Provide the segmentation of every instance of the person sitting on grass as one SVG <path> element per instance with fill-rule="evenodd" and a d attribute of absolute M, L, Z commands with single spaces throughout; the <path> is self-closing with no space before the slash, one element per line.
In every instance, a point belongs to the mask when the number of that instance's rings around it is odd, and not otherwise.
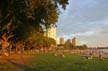
<path fill-rule="evenodd" d="M 63 52 L 60 52 L 60 56 L 63 58 L 65 58 L 65 56 Z"/>
<path fill-rule="evenodd" d="M 65 56 L 63 52 L 56 49 L 54 53 L 54 56 L 58 56 L 58 55 L 63 58 L 65 57 Z"/>
<path fill-rule="evenodd" d="M 99 52 L 99 57 L 102 61 L 103 59 L 103 53 L 101 52 Z"/>
<path fill-rule="evenodd" d="M 58 55 L 58 51 L 56 47 L 54 50 L 54 56 L 57 56 Z"/>
<path fill-rule="evenodd" d="M 92 54 L 93 56 L 92 51 L 90 51 L 89 55 L 91 55 L 86 58 L 88 59 L 92 59 L 93 58 Z"/>
<path fill-rule="evenodd" d="M 57 56 L 57 52 L 56 53 L 55 51 L 54 56 Z"/>

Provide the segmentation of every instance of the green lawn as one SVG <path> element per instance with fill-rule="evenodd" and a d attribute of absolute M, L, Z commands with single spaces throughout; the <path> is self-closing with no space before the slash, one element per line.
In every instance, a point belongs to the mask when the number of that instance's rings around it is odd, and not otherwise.
<path fill-rule="evenodd" d="M 65 53 L 65 58 L 61 58 L 60 56 L 55 57 L 52 53 L 37 53 L 35 54 L 25 54 L 24 57 L 24 64 L 21 65 L 19 62 L 19 65 L 17 61 L 16 63 L 14 62 L 18 60 L 16 59 L 12 59 L 15 61 L 10 61 L 7 57 L 8 61 L 5 63 L 0 63 L 0 69 L 3 69 L 1 70 L 0 71 L 108 71 L 108 59 L 100 60 L 99 58 L 95 58 L 91 60 L 89 60 L 80 55 L 71 54 L 67 53 Z"/>
<path fill-rule="evenodd" d="M 44 53 L 46 54 L 41 53 L 37 54 L 34 54 L 32 59 L 30 59 L 29 63 L 28 61 L 26 65 L 28 66 L 27 71 L 108 71 L 108 59 L 102 60 L 101 60 L 97 58 L 95 58 L 91 60 L 89 60 L 80 55 L 71 54 L 67 53 L 65 55 L 66 57 L 65 58 L 61 58 L 60 56 L 55 57 L 53 54 L 49 53 Z"/>

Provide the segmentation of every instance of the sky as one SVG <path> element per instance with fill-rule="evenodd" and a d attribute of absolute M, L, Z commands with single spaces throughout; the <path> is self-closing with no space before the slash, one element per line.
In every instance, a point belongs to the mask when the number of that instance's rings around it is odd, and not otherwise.
<path fill-rule="evenodd" d="M 62 13 L 60 14 L 58 22 L 57 35 L 58 38 L 63 37 L 66 39 L 76 37 L 78 40 L 80 45 L 81 44 L 86 44 L 90 47 L 104 47 L 108 46 L 108 0 L 69 0 L 69 5 L 68 5 L 66 10 L 61 10 Z"/>

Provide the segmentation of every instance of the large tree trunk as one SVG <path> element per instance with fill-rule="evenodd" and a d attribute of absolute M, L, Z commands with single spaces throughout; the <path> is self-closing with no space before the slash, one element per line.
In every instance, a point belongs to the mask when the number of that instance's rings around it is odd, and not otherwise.
<path fill-rule="evenodd" d="M 11 53 L 12 45 L 10 43 L 9 50 L 9 55 L 11 55 Z"/>
<path fill-rule="evenodd" d="M 8 39 L 14 36 L 12 35 L 11 35 L 7 37 L 5 32 L 2 36 L 2 41 L 1 39 L 2 43 L 2 50 L 1 48 L 2 54 L 1 52 L 2 56 L 6 56 L 5 52 L 6 54 L 6 50 L 5 49 L 8 43 Z"/>
<path fill-rule="evenodd" d="M 25 53 L 24 52 L 24 47 L 23 46 L 19 48 L 21 48 L 21 54 Z"/>
<path fill-rule="evenodd" d="M 18 48 L 20 47 L 16 46 L 15 53 L 18 54 Z"/>
<path fill-rule="evenodd" d="M 30 47 L 28 47 L 27 50 L 28 54 L 30 51 Z"/>

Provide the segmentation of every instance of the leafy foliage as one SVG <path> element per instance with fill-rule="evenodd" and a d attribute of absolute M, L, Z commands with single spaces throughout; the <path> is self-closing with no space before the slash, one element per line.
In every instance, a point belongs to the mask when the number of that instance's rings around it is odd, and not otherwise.
<path fill-rule="evenodd" d="M 3 39 L 2 37 L 5 33 L 7 38 L 8 36 L 13 35 L 14 35 L 14 37 L 11 41 L 15 42 L 14 41 L 18 42 L 16 41 L 27 42 L 29 39 L 29 44 L 32 44 L 34 47 L 35 45 L 38 46 L 49 46 L 53 43 L 50 44 L 50 41 L 53 42 L 54 45 L 55 41 L 46 37 L 43 37 L 43 30 L 46 29 L 46 31 L 51 24 L 55 24 L 58 20 L 59 12 L 60 9 L 59 6 L 62 6 L 63 9 L 65 9 L 67 4 L 68 4 L 68 0 L 0 0 L 0 39 L 4 40 Z M 2 51 L 5 51 L 5 45 L 7 44 L 4 44 L 4 47 L 2 47 L 4 50 Z M 41 27 L 43 26 L 47 28 L 45 28 Z M 33 34 L 36 33 L 36 35 Z M 34 46 L 33 43 L 35 44 Z M 48 42 L 47 40 L 48 38 Z M 8 43 L 8 40 L 7 41 Z"/>
<path fill-rule="evenodd" d="M 20 31 L 21 27 L 24 28 L 23 31 L 29 30 L 29 28 L 27 27 L 31 26 L 35 27 L 35 28 L 39 33 L 41 28 L 41 31 L 43 31 L 43 29 L 41 25 L 46 26 L 46 28 L 52 24 L 56 23 L 58 19 L 59 13 L 59 6 L 61 5 L 63 9 L 65 9 L 67 4 L 68 4 L 68 0 L 0 0 L 0 31 L 1 37 L 4 32 L 12 33 L 12 35 L 14 30 L 14 33 L 17 28 L 17 30 L 19 29 Z"/>
<path fill-rule="evenodd" d="M 73 44 L 68 40 L 67 40 L 64 45 L 63 45 L 65 49 L 87 49 L 88 47 L 86 44 L 77 46 L 73 46 Z"/>
<path fill-rule="evenodd" d="M 88 47 L 85 43 L 84 45 L 78 46 L 76 47 L 79 49 L 87 49 Z"/>
<path fill-rule="evenodd" d="M 30 36 L 28 37 L 30 38 L 26 39 L 26 45 L 30 47 L 37 48 L 42 48 L 40 47 L 44 48 L 48 48 L 52 46 L 52 45 L 56 45 L 56 41 L 55 40 L 51 38 L 45 37 L 41 34 L 37 33 L 39 34 L 36 33 L 34 33 Z"/>

